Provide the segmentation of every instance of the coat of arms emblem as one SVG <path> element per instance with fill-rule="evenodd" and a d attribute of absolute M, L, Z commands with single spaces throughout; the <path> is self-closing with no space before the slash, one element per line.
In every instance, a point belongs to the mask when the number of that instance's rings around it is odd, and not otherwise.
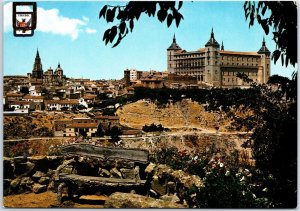
<path fill-rule="evenodd" d="M 36 2 L 13 2 L 13 22 L 14 36 L 23 36 L 21 37 L 28 36 L 33 36 L 35 28 L 36 28 L 36 21 L 37 17 L 36 12 Z"/>

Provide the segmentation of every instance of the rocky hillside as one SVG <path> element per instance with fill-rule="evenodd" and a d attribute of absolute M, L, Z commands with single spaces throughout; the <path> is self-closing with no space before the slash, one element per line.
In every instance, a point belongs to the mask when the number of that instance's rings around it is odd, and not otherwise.
<path fill-rule="evenodd" d="M 194 128 L 201 129 L 216 130 L 217 127 L 219 130 L 224 132 L 233 130 L 230 124 L 232 120 L 226 117 L 226 114 L 223 112 L 206 112 L 204 106 L 198 103 L 187 100 L 183 100 L 174 104 L 169 104 L 164 107 L 159 107 L 154 103 L 149 102 L 142 100 L 126 105 L 118 109 L 116 113 L 120 118 L 121 124 L 134 128 L 141 129 L 144 125 L 153 123 L 158 124 L 162 124 L 164 127 L 172 129 L 185 128 Z"/>
<path fill-rule="evenodd" d="M 4 116 L 4 139 L 19 139 L 33 137 L 49 137 L 53 135 L 52 131 L 54 124 L 54 120 L 69 120 L 76 117 L 86 117 L 85 114 L 78 114 L 58 112 L 35 112 L 27 116 Z"/>

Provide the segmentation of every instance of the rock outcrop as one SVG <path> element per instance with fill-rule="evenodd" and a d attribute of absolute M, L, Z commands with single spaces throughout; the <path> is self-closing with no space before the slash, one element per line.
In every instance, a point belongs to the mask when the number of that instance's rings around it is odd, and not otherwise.
<path fill-rule="evenodd" d="M 155 199 L 150 197 L 129 193 L 124 193 L 116 192 L 109 196 L 107 200 L 105 201 L 104 208 L 187 208 L 187 207 L 181 204 L 176 203 L 172 201 L 168 200 Z"/>

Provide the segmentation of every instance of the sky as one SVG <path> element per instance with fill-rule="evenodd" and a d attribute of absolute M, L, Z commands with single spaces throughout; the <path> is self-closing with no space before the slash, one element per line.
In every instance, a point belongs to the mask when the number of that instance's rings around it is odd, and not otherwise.
<path fill-rule="evenodd" d="M 267 47 L 271 52 L 275 50 L 275 45 L 271 33 L 266 37 L 262 28 L 256 24 L 251 29 L 245 19 L 242 1 L 228 2 L 224 1 L 202 2 L 184 2 L 180 11 L 184 17 L 177 29 L 175 22 L 168 28 L 166 22 L 161 23 L 155 18 L 143 14 L 134 27 L 133 32 L 128 34 L 117 47 L 113 48 L 111 44 L 105 45 L 102 39 L 105 30 L 112 26 L 98 17 L 99 12 L 104 5 L 125 5 L 127 2 L 87 1 L 82 2 L 74 1 L 61 2 L 55 1 L 37 2 L 37 27 L 33 37 L 14 37 L 11 24 L 12 2 L 4 2 L 4 20 L 3 53 L 4 75 L 25 75 L 32 71 L 34 60 L 38 48 L 44 72 L 50 67 L 55 70 L 59 62 L 67 77 L 98 79 L 122 79 L 125 69 L 136 69 L 144 71 L 155 70 L 164 72 L 167 68 L 166 50 L 170 45 L 175 32 L 177 42 L 182 49 L 193 51 L 203 47 L 208 40 L 213 26 L 216 40 L 221 44 L 223 40 L 225 50 L 257 52 L 261 46 L 264 35 Z M 275 66 L 273 61 L 271 67 L 271 73 L 289 77 L 296 68 L 292 66 L 284 67 L 279 60 Z"/>

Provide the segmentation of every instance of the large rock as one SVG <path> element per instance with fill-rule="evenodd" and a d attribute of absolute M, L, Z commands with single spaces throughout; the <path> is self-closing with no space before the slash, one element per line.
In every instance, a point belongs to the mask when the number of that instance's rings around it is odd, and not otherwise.
<path fill-rule="evenodd" d="M 101 168 L 99 168 L 98 173 L 101 177 L 107 177 L 107 178 L 111 176 L 111 174 L 108 170 Z"/>
<path fill-rule="evenodd" d="M 175 180 L 179 181 L 184 187 L 189 188 L 194 187 L 192 186 L 200 187 L 204 184 L 203 183 L 200 177 L 195 175 L 190 175 L 185 172 L 181 170 L 175 170 L 177 171 L 173 171 L 171 174 Z"/>
<path fill-rule="evenodd" d="M 14 157 L 13 160 L 14 163 L 23 163 L 27 162 L 27 157 L 23 156 L 17 156 L 19 157 Z"/>
<path fill-rule="evenodd" d="M 165 180 L 161 181 L 157 176 L 153 176 L 153 178 L 150 184 L 151 184 L 151 188 L 157 193 L 162 196 L 163 195 L 167 194 L 167 185 Z"/>
<path fill-rule="evenodd" d="M 4 179 L 13 179 L 14 177 L 14 168 L 13 164 L 12 159 L 4 157 L 3 160 L 3 175 Z"/>
<path fill-rule="evenodd" d="M 48 177 L 41 177 L 38 181 L 39 184 L 46 185 L 49 183 L 50 178 Z"/>
<path fill-rule="evenodd" d="M 109 198 L 105 201 L 104 208 L 186 208 L 186 206 L 172 202 L 148 197 L 136 194 L 128 193 L 123 193 L 117 192 L 109 196 Z"/>
<path fill-rule="evenodd" d="M 33 179 L 37 181 L 38 180 L 42 177 L 45 177 L 46 175 L 46 174 L 40 171 L 36 171 L 32 176 Z"/>
<path fill-rule="evenodd" d="M 18 187 L 21 181 L 21 178 L 19 177 L 17 178 L 15 178 L 15 179 L 11 181 L 10 186 L 14 189 Z"/>
<path fill-rule="evenodd" d="M 135 169 L 133 169 L 121 168 L 120 171 L 125 179 L 136 179 L 136 173 Z"/>
<path fill-rule="evenodd" d="M 25 162 L 27 163 L 15 163 L 15 172 L 14 170 L 15 176 L 30 176 L 35 166 L 36 165 L 30 162 Z"/>
<path fill-rule="evenodd" d="M 151 174 L 154 172 L 154 167 L 155 169 L 156 165 L 157 164 L 151 163 L 146 167 L 145 171 L 146 173 Z"/>
<path fill-rule="evenodd" d="M 46 191 L 47 190 L 47 186 L 46 185 L 42 185 L 35 183 L 32 188 L 32 191 L 35 193 L 41 193 Z"/>
<path fill-rule="evenodd" d="M 159 198 L 162 200 L 167 201 L 175 203 L 180 203 L 180 199 L 179 198 L 176 194 L 173 194 L 169 195 L 164 195 Z"/>
<path fill-rule="evenodd" d="M 112 176 L 113 177 L 118 178 L 122 178 L 122 173 L 116 168 L 112 168 L 110 171 L 110 172 Z"/>
<path fill-rule="evenodd" d="M 34 183 L 34 181 L 29 177 L 23 177 L 20 182 L 21 187 L 22 186 L 25 186 L 29 188 L 31 188 L 31 187 Z"/>
<path fill-rule="evenodd" d="M 63 159 L 61 158 L 63 157 L 55 156 L 34 156 L 32 157 L 28 157 L 28 161 L 29 161 L 35 164 L 36 166 L 35 170 L 38 171 L 47 172 L 49 168 L 50 169 L 55 169 L 59 166 Z"/>
<path fill-rule="evenodd" d="M 3 179 L 3 195 L 5 196 L 10 194 L 11 190 L 10 189 L 11 179 Z"/>

